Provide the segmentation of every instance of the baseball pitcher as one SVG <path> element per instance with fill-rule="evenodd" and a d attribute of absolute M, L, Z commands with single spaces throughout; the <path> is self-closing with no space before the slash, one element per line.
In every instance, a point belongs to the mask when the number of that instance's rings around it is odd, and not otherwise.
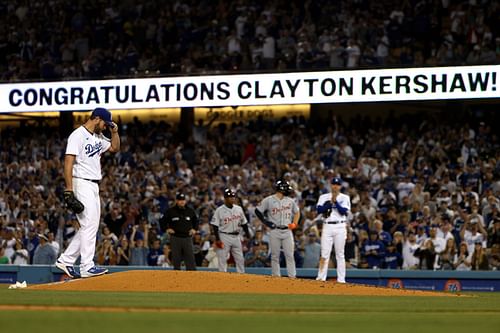
<path fill-rule="evenodd" d="M 347 234 L 347 224 L 346 226 L 347 217 L 351 208 L 351 205 L 349 196 L 340 192 L 342 184 L 342 180 L 338 177 L 334 177 L 331 181 L 331 192 L 323 194 L 319 197 L 317 204 L 317 212 L 325 217 L 325 219 L 322 230 L 321 241 L 321 255 L 319 265 L 318 274 L 316 280 L 322 281 L 326 281 L 329 261 L 333 244 L 334 245 L 337 265 L 337 281 L 340 283 L 345 283 L 346 268 L 345 261 L 344 251 Z"/>
<path fill-rule="evenodd" d="M 218 207 L 215 212 L 210 223 L 215 233 L 218 259 L 218 270 L 222 272 L 227 272 L 227 261 L 230 251 L 235 261 L 237 273 L 244 273 L 244 259 L 240 234 L 242 228 L 249 239 L 250 237 L 247 220 L 241 206 L 235 204 L 236 194 L 230 189 L 224 189 L 224 204 Z"/>
<path fill-rule="evenodd" d="M 276 193 L 263 199 L 259 206 L 255 209 L 255 213 L 262 222 L 271 229 L 269 236 L 270 240 L 272 276 L 281 276 L 280 271 L 280 255 L 282 247 L 285 257 L 288 277 L 292 278 L 296 278 L 296 270 L 294 256 L 294 239 L 292 230 L 296 228 L 300 217 L 299 209 L 295 201 L 288 197 L 293 189 L 287 181 L 278 180 L 275 185 Z"/>
<path fill-rule="evenodd" d="M 96 267 L 93 260 L 95 252 L 96 237 L 100 222 L 101 211 L 99 193 L 99 182 L 102 177 L 100 159 L 102 154 L 107 151 L 118 152 L 120 148 L 120 140 L 118 132 L 118 127 L 113 121 L 109 110 L 102 108 L 96 108 L 86 122 L 72 132 L 68 139 L 64 164 L 64 176 L 66 187 L 64 197 L 66 204 L 77 216 L 77 226 L 78 230 L 68 247 L 57 260 L 56 266 L 72 278 L 79 277 L 73 265 L 80 256 L 80 275 L 85 278 L 104 274 L 109 270 L 102 268 Z M 111 128 L 111 139 L 106 138 L 102 133 L 105 126 Z"/>

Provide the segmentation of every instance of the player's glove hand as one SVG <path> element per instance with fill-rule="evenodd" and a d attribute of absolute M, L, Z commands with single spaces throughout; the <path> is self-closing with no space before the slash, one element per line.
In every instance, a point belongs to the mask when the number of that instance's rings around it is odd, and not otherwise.
<path fill-rule="evenodd" d="M 216 248 L 221 249 L 225 248 L 224 247 L 224 243 L 221 241 L 219 240 L 215 242 L 215 244 Z"/>
<path fill-rule="evenodd" d="M 295 223 L 290 223 L 289 225 L 288 223 L 288 228 L 291 230 L 293 230 L 297 228 L 297 224 Z"/>
<path fill-rule="evenodd" d="M 328 218 L 330 215 L 332 211 L 332 209 L 330 208 L 328 209 L 324 212 L 323 213 L 322 215 L 324 218 Z"/>
<path fill-rule="evenodd" d="M 332 209 L 334 205 L 332 203 L 329 199 L 328 201 L 326 201 L 323 205 L 324 208 L 327 209 Z"/>
<path fill-rule="evenodd" d="M 63 192 L 64 200 L 66 207 L 76 214 L 80 214 L 84 210 L 84 206 L 81 201 L 78 200 L 74 195 L 73 191 L 68 190 Z"/>

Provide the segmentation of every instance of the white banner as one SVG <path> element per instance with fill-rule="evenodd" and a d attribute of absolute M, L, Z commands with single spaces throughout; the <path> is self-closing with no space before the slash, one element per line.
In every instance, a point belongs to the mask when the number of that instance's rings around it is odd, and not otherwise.
<path fill-rule="evenodd" d="M 193 107 L 326 103 L 371 102 L 386 101 L 498 98 L 497 78 L 500 74 L 500 65 L 486 66 L 436 67 L 393 69 L 313 72 L 260 74 L 173 77 L 111 80 L 46 82 L 42 83 L 9 83 L 0 85 L 1 112 L 58 111 L 90 110 L 98 106 L 111 109 Z"/>

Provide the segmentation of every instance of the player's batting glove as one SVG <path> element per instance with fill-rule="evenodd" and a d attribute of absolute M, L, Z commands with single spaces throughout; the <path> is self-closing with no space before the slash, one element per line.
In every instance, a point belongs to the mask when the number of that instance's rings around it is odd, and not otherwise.
<path fill-rule="evenodd" d="M 297 224 L 295 223 L 290 223 L 289 225 L 288 223 L 288 228 L 291 230 L 293 230 L 297 228 Z"/>
<path fill-rule="evenodd" d="M 64 201 L 66 205 L 66 207 L 76 214 L 80 214 L 84 210 L 84 206 L 74 195 L 73 191 L 64 191 Z"/>
<path fill-rule="evenodd" d="M 215 244 L 216 248 L 221 249 L 225 248 L 224 247 L 224 243 L 221 241 L 219 240 L 215 242 Z"/>

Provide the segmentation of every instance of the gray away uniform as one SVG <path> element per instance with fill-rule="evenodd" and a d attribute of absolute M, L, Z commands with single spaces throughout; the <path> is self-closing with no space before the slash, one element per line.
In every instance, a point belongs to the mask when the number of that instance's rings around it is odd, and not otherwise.
<path fill-rule="evenodd" d="M 288 224 L 292 223 L 295 215 L 300 210 L 294 200 L 289 197 L 285 196 L 280 200 L 277 195 L 270 195 L 262 200 L 257 209 L 266 217 L 267 221 L 274 223 L 277 226 L 269 232 L 271 256 L 272 276 L 281 276 L 280 271 L 280 251 L 282 246 L 285 257 L 288 277 L 296 278 L 296 270 L 294 256 L 294 239 L 292 231 L 288 229 Z"/>
<path fill-rule="evenodd" d="M 210 223 L 218 228 L 220 240 L 224 243 L 224 249 L 217 249 L 218 261 L 218 270 L 222 272 L 227 272 L 227 261 L 229 254 L 229 250 L 232 253 L 236 266 L 237 273 L 245 273 L 244 260 L 240 236 L 241 226 L 248 223 L 248 222 L 242 208 L 238 205 L 234 205 L 230 208 L 224 204 L 216 209 Z"/>

